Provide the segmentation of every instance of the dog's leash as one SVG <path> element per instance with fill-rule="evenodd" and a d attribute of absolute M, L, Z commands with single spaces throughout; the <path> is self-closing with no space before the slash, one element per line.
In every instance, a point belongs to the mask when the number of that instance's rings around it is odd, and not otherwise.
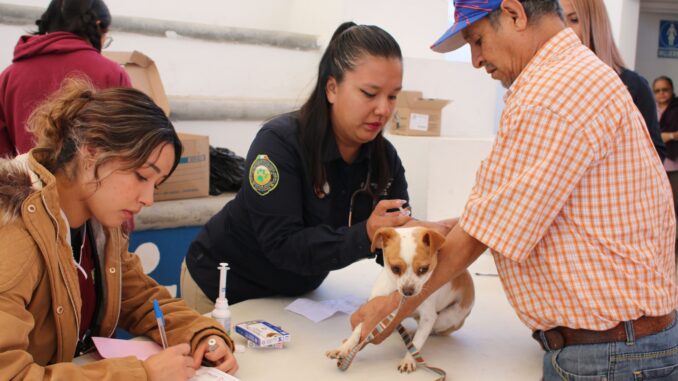
<path fill-rule="evenodd" d="M 394 312 L 378 323 L 374 330 L 360 343 L 351 350 L 348 355 L 337 362 L 337 365 L 340 370 L 345 371 L 349 368 L 356 355 L 365 345 L 374 340 L 375 336 L 384 331 L 394 319 L 400 309 L 406 298 L 403 297 L 399 305 Z M 398 324 L 397 330 L 404 342 L 410 355 L 414 358 L 418 366 L 422 366 L 439 375 L 439 377 L 434 381 L 444 381 L 446 378 L 446 372 L 440 368 L 431 366 L 426 363 L 421 354 L 414 344 L 412 338 L 407 332 L 402 324 Z"/>

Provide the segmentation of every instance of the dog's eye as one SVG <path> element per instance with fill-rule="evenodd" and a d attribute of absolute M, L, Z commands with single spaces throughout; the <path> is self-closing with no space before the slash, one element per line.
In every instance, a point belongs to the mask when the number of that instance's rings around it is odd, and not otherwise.
<path fill-rule="evenodd" d="M 419 275 L 422 275 L 428 272 L 429 268 L 428 266 L 421 266 L 423 267 L 419 267 L 418 272 Z"/>
<path fill-rule="evenodd" d="M 392 266 L 391 268 L 392 272 L 396 275 L 400 275 L 401 271 L 401 269 L 400 268 L 396 266 Z"/>

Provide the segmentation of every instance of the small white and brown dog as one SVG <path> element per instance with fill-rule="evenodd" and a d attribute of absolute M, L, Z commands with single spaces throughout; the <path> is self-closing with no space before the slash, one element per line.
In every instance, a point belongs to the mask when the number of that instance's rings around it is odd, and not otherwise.
<path fill-rule="evenodd" d="M 437 264 L 437 254 L 445 238 L 434 230 L 423 227 L 412 227 L 410 228 L 380 228 L 372 239 L 372 252 L 381 244 L 384 258 L 384 267 L 373 287 L 370 298 L 391 294 L 395 290 L 407 298 L 418 294 L 430 277 Z M 447 335 L 461 327 L 471 310 L 474 300 L 474 288 L 472 278 L 467 270 L 460 275 L 441 287 L 422 302 L 412 316 L 419 322 L 412 342 L 420 352 L 424 343 L 430 334 Z M 350 337 L 337 348 L 326 352 L 327 357 L 334 359 L 341 359 L 347 356 L 354 347 L 359 344 L 362 323 L 356 326 Z M 401 372 L 413 372 L 416 368 L 416 361 L 408 351 L 397 368 Z"/>

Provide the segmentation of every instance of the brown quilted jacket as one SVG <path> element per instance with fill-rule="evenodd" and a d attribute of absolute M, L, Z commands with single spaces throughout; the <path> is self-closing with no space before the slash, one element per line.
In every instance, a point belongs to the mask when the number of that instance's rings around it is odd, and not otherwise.
<path fill-rule="evenodd" d="M 55 177 L 28 154 L 12 160 L 0 160 L 0 380 L 146 380 L 147 376 L 141 361 L 132 357 L 104 360 L 78 366 L 71 363 L 77 345 L 81 303 L 77 274 L 67 234 L 68 228 L 60 210 Z M 204 317 L 187 307 L 181 299 L 172 299 L 166 289 L 144 274 L 138 256 L 128 252 L 128 237 L 118 228 L 112 229 L 93 223 L 98 254 L 102 268 L 104 290 L 103 311 L 96 325 L 100 328 L 95 336 L 111 336 L 118 325 L 137 336 L 145 335 L 159 342 L 152 302 L 154 298 L 158 299 L 165 315 L 169 345 L 189 343 L 193 350 L 204 337 L 214 334 L 223 337 L 232 349 L 233 343 L 214 320 Z"/>

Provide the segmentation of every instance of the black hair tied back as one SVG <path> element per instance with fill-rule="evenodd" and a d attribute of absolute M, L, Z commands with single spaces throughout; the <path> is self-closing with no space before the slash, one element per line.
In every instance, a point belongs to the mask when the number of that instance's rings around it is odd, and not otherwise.
<path fill-rule="evenodd" d="M 345 22 L 340 25 L 334 32 L 330 41 L 331 42 L 336 40 L 338 36 L 342 34 L 347 30 L 353 27 L 357 26 L 357 24 L 351 21 L 347 22 Z"/>
<path fill-rule="evenodd" d="M 393 37 L 381 28 L 371 25 L 359 25 L 353 22 L 345 22 L 338 26 L 320 60 L 316 84 L 309 97 L 300 109 L 298 114 L 299 126 L 299 141 L 304 151 L 305 160 L 310 172 L 312 185 L 317 194 L 321 194 L 326 179 L 326 175 L 323 161 L 324 150 L 329 140 L 333 138 L 331 119 L 332 108 L 326 96 L 326 86 L 330 78 L 341 84 L 346 72 L 354 70 L 364 56 L 378 57 L 402 61 L 402 55 L 399 45 Z M 384 190 L 389 180 L 390 172 L 386 156 L 386 150 L 383 136 L 380 132 L 373 142 L 372 157 L 375 177 L 378 187 L 378 192 Z"/>
<path fill-rule="evenodd" d="M 47 9 L 36 23 L 38 30 L 35 34 L 41 35 L 54 32 L 70 32 L 86 39 L 94 47 L 101 52 L 101 38 L 103 33 L 107 32 L 111 22 L 111 16 L 109 11 L 103 0 L 52 0 Z"/>
<path fill-rule="evenodd" d="M 75 19 L 81 16 L 91 9 L 93 4 L 94 0 L 61 0 L 61 13 L 65 19 Z"/>

